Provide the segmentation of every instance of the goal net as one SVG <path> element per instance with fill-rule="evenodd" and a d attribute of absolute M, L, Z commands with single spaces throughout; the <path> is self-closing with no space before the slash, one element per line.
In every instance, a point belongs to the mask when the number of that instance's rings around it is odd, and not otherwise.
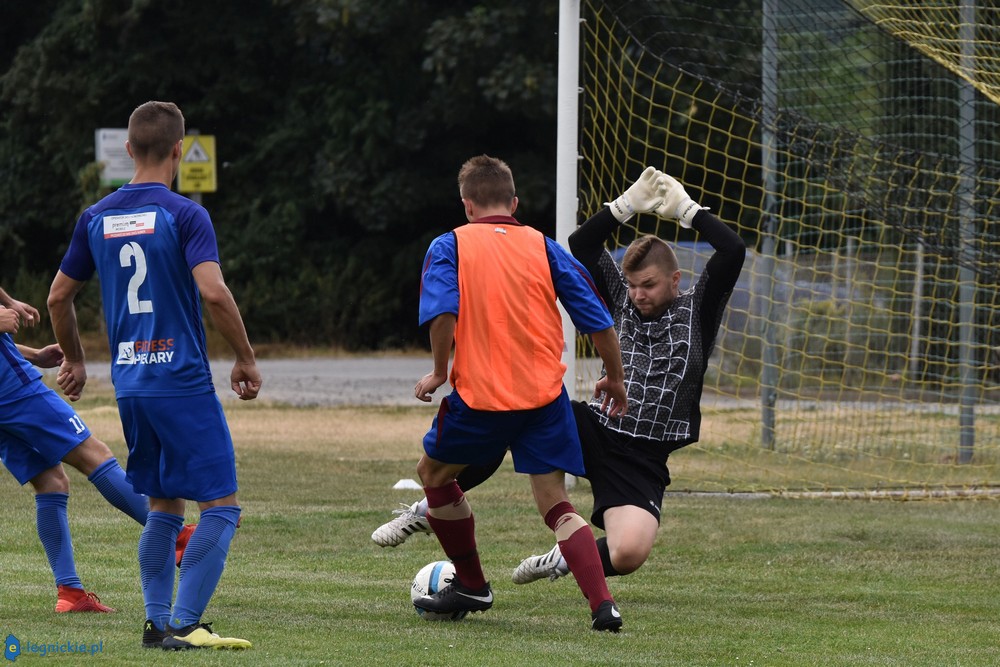
<path fill-rule="evenodd" d="M 704 0 L 672 2 L 584 0 L 582 7 L 579 208 L 581 222 L 635 180 L 646 165 L 656 165 L 681 180 L 691 195 L 736 229 L 748 243 L 748 256 L 725 317 L 704 383 L 702 440 L 670 457 L 675 491 L 755 491 L 903 497 L 992 496 L 1000 491 L 1000 228 L 995 220 L 1000 213 L 1000 9 L 913 9 L 906 3 L 829 0 Z M 619 252 L 638 234 L 653 233 L 674 244 L 683 268 L 682 289 L 691 286 L 712 252 L 693 232 L 642 214 L 623 227 L 613 243 Z M 577 397 L 586 397 L 601 368 L 582 337 L 577 346 Z"/>

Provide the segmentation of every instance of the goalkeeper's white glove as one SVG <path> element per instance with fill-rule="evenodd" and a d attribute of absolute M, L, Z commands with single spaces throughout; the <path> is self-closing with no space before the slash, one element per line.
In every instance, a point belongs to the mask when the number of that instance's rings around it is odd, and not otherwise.
<path fill-rule="evenodd" d="M 667 185 L 663 178 L 666 175 L 649 165 L 642 173 L 639 178 L 621 195 L 612 202 L 606 202 L 605 205 L 609 206 L 614 217 L 620 222 L 624 222 L 637 213 L 651 212 L 661 206 L 666 193 Z"/>
<path fill-rule="evenodd" d="M 693 200 L 677 180 L 666 174 L 662 174 L 666 187 L 666 192 L 662 202 L 655 210 L 657 216 L 664 219 L 677 219 L 683 228 L 691 228 L 693 219 L 697 212 L 707 208 L 700 205 Z"/>

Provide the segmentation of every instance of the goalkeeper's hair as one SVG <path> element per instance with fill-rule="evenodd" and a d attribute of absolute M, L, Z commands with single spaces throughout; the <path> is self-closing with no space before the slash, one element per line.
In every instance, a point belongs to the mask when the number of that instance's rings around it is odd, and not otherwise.
<path fill-rule="evenodd" d="M 510 205 L 515 196 L 515 188 L 512 173 L 509 167 L 503 160 L 485 155 L 480 155 L 467 160 L 462 166 L 458 175 L 458 182 L 461 198 L 469 200 L 480 206 Z"/>
<path fill-rule="evenodd" d="M 679 269 L 679 263 L 673 250 L 664 240 L 652 235 L 645 235 L 635 239 L 627 248 L 622 261 L 622 269 L 626 272 L 635 272 L 655 265 L 669 275 L 673 273 Z"/>
<path fill-rule="evenodd" d="M 173 102 L 149 101 L 137 107 L 130 116 L 128 126 L 128 140 L 134 157 L 139 160 L 150 160 L 158 163 L 167 159 L 176 143 L 184 138 L 185 130 L 185 121 L 182 112 Z"/>

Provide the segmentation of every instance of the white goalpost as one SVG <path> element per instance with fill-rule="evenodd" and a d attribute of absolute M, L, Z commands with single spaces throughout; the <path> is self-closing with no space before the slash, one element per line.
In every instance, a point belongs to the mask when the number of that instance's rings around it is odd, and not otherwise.
<path fill-rule="evenodd" d="M 577 142 L 580 92 L 579 83 L 579 44 L 580 0 L 560 0 L 557 112 L 556 225 L 556 241 L 568 248 L 568 237 L 576 228 L 578 207 L 577 186 L 578 152 Z M 563 321 L 564 351 L 563 359 L 566 366 L 564 381 L 571 398 L 576 398 L 576 330 L 566 310 L 560 306 Z M 573 475 L 566 475 L 566 488 L 574 487 L 576 480 Z"/>
<path fill-rule="evenodd" d="M 556 219 L 556 241 L 568 248 L 568 237 L 576 229 L 578 206 L 577 187 L 578 149 L 577 145 L 580 90 L 579 85 L 579 44 L 580 0 L 560 0 L 557 112 Z M 572 399 L 576 397 L 576 330 L 565 309 L 561 308 L 563 318 L 565 375 L 563 380 Z"/>

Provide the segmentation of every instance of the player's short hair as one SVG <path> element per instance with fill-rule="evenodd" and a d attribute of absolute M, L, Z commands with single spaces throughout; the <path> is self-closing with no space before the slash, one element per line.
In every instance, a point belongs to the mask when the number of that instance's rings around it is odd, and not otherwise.
<path fill-rule="evenodd" d="M 622 269 L 626 272 L 633 272 L 653 266 L 657 266 L 668 275 L 673 273 L 679 269 L 679 263 L 673 250 L 664 240 L 652 235 L 645 235 L 637 238 L 628 246 L 622 260 Z"/>
<path fill-rule="evenodd" d="M 149 101 L 135 108 L 130 117 L 128 125 L 128 141 L 135 159 L 144 161 L 161 162 L 168 158 L 175 144 L 184 138 L 185 130 L 185 119 L 179 108 L 173 102 Z"/>
<path fill-rule="evenodd" d="M 460 194 L 463 199 L 468 199 L 478 205 L 485 207 L 497 205 L 510 205 L 515 197 L 515 188 L 512 173 L 509 167 L 503 160 L 485 155 L 480 155 L 467 160 L 462 166 L 458 175 L 458 182 Z"/>

